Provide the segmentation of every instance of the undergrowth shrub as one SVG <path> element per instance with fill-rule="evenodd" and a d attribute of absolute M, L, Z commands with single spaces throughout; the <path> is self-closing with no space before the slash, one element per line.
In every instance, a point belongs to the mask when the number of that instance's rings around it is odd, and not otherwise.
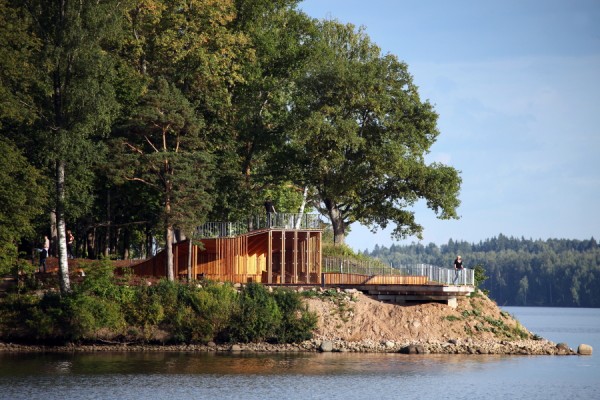
<path fill-rule="evenodd" d="M 276 330 L 281 322 L 281 313 L 273 296 L 271 296 L 263 285 L 256 283 L 250 283 L 241 290 L 239 297 L 239 306 L 234 312 L 229 331 L 229 340 L 236 342 L 256 342 L 269 340 L 273 340 Z"/>
<path fill-rule="evenodd" d="M 317 315 L 309 311 L 306 305 L 302 304 L 301 295 L 294 291 L 282 289 L 278 289 L 274 293 L 275 300 L 281 312 L 282 317 L 280 325 L 276 328 L 276 340 L 280 343 L 295 343 L 310 339 L 312 336 L 312 331 L 317 327 Z"/>
<path fill-rule="evenodd" d="M 232 320 L 232 316 L 236 313 L 239 306 L 238 301 L 238 294 L 231 284 L 210 284 L 203 290 L 196 293 L 196 308 L 198 313 L 198 317 L 203 323 L 205 328 L 204 335 L 201 340 L 207 342 L 215 339 L 221 341 L 226 340 L 228 328 Z"/>
<path fill-rule="evenodd" d="M 171 342 L 204 343 L 211 341 L 255 342 L 266 341 L 282 343 L 302 341 L 310 338 L 318 318 L 304 306 L 298 293 L 287 290 L 277 290 L 271 294 L 262 284 L 250 283 L 238 292 L 231 284 L 203 282 L 201 287 L 195 284 L 164 281 L 153 284 L 143 281 L 133 285 L 121 277 L 115 277 L 109 262 L 102 261 L 86 267 L 86 277 L 80 282 L 72 282 L 72 292 L 64 295 L 49 289 L 41 295 L 33 292 L 21 293 L 9 293 L 0 300 L 0 340 L 12 339 L 48 343 L 59 343 L 101 340 L 123 340 L 134 342 L 167 341 Z"/>

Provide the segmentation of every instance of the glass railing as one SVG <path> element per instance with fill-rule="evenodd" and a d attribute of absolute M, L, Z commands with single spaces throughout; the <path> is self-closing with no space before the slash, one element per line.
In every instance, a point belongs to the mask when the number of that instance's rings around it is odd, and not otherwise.
<path fill-rule="evenodd" d="M 250 218 L 244 222 L 208 222 L 197 228 L 195 236 L 197 238 L 233 237 L 253 231 L 264 229 L 322 229 L 323 223 L 320 219 L 318 214 L 273 213 L 269 215 L 255 216 Z"/>
<path fill-rule="evenodd" d="M 423 276 L 427 277 L 429 282 L 433 282 L 448 285 L 474 285 L 474 270 L 466 268 L 458 271 L 452 268 L 447 268 L 424 264 L 404 265 L 391 267 L 377 260 L 357 260 L 341 258 L 333 258 L 327 257 L 323 259 L 322 269 L 324 273 L 331 272 L 336 273 L 359 274 L 370 276 L 380 275 L 383 276 L 389 275 L 412 276 Z"/>

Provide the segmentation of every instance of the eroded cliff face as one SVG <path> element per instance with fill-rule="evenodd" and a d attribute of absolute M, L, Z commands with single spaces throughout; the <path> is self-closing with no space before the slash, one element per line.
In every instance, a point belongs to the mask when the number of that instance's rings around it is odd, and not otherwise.
<path fill-rule="evenodd" d="M 412 305 L 400 305 L 380 302 L 358 292 L 352 293 L 339 292 L 332 295 L 320 295 L 306 299 L 309 309 L 317 313 L 319 318 L 318 327 L 315 333 L 316 337 L 325 340 L 361 341 L 365 340 L 378 341 L 412 342 L 462 340 L 493 340 L 512 341 L 532 339 L 533 335 L 508 313 L 504 312 L 491 300 L 480 292 L 471 297 L 459 299 L 458 307 L 454 309 L 444 304 L 432 303 Z"/>

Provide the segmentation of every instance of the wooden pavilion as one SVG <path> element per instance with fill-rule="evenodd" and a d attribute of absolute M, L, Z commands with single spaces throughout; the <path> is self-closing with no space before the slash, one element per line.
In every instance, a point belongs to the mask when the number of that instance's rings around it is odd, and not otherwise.
<path fill-rule="evenodd" d="M 458 297 L 467 296 L 474 291 L 474 281 L 473 270 L 465 271 L 462 281 L 457 284 L 451 282 L 453 271 L 433 266 L 427 271 L 412 271 L 396 274 L 358 273 L 335 271 L 324 267 L 322 253 L 322 229 L 320 221 L 313 215 L 278 214 L 271 219 L 242 223 L 208 223 L 198 229 L 192 241 L 188 240 L 173 245 L 174 259 L 174 275 L 180 279 L 205 279 L 243 284 L 253 282 L 271 285 L 319 285 L 323 287 L 354 288 L 383 301 L 400 303 L 437 301 L 456 307 Z M 154 257 L 126 268 L 135 275 L 144 277 L 163 278 L 167 277 L 166 251 L 162 250 Z"/>
<path fill-rule="evenodd" d="M 173 245 L 174 259 L 174 273 L 178 278 L 206 279 L 239 283 L 257 282 L 267 284 L 319 284 L 321 280 L 321 242 L 322 230 L 317 217 L 311 215 L 297 216 L 293 214 L 278 214 L 270 221 L 263 220 L 248 224 L 228 223 L 209 223 L 199 228 L 191 244 L 189 240 Z M 155 257 L 130 267 L 132 273 L 139 276 L 160 277 L 167 277 L 166 251 L 162 250 Z"/>

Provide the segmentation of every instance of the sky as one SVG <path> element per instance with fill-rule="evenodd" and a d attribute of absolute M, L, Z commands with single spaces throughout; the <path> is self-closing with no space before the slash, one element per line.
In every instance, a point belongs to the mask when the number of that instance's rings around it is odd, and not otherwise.
<path fill-rule="evenodd" d="M 338 21 L 364 27 L 367 34 L 385 53 L 393 54 L 406 63 L 423 100 L 428 100 L 439 114 L 438 127 L 441 133 L 426 159 L 430 162 L 442 162 L 459 170 L 462 180 L 458 220 L 440 220 L 423 203 L 414 207 L 416 219 L 424 228 L 422 244 L 445 244 L 450 239 L 475 243 L 501 234 L 529 239 L 600 239 L 600 22 L 600 0 L 369 0 L 304 0 L 298 7 L 311 17 Z M 374 233 L 354 223 L 345 241 L 356 250 L 372 250 L 375 245 L 386 246 L 419 242 L 414 236 L 395 242 L 390 236 L 391 229 Z"/>

